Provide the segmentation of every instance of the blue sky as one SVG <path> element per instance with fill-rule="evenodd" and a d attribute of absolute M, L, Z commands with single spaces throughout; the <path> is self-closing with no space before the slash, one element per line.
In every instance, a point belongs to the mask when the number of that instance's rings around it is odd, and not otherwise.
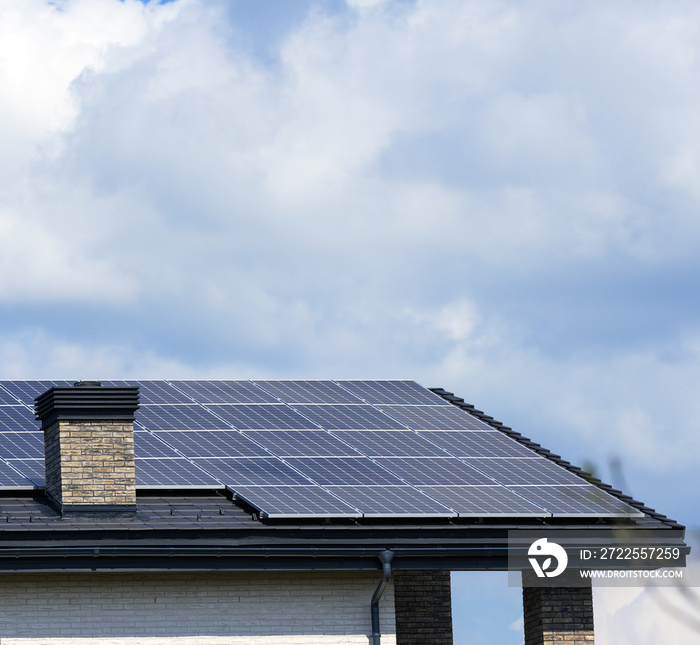
<path fill-rule="evenodd" d="M 358 0 L 261 2 L 176 0 L 165 4 L 110 0 L 0 0 L 0 372 L 3 378 L 258 377 L 412 378 L 427 386 L 443 386 L 574 462 L 591 464 L 601 476 L 691 527 L 700 528 L 697 462 L 700 451 L 700 258 L 700 9 L 693 2 L 557 2 Z M 474 578 L 456 577 L 456 601 L 477 609 L 471 635 L 498 629 L 499 644 L 519 643 L 518 599 L 494 578 L 476 585 L 502 597 L 509 616 L 483 610 L 488 593 L 473 595 Z M 600 595 L 601 642 L 623 642 L 615 631 L 634 611 L 655 616 L 644 595 L 626 600 Z M 680 626 L 660 612 L 666 644 L 689 639 Z"/>

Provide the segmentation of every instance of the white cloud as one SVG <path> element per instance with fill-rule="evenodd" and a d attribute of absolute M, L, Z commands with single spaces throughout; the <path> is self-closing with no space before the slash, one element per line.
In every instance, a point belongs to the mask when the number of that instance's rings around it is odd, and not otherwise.
<path fill-rule="evenodd" d="M 9 169 L 11 159 L 15 167 L 28 160 L 45 137 L 70 126 L 79 115 L 80 107 L 71 91 L 71 85 L 86 69 L 97 73 L 104 65 L 106 56 L 117 47 L 124 52 L 144 38 L 145 34 L 161 26 L 165 19 L 173 16 L 174 8 L 150 7 L 134 0 L 103 0 L 99 2 L 76 0 L 50 3 L 40 0 L 6 0 L 0 7 L 0 121 L 4 152 L 0 157 Z"/>
<path fill-rule="evenodd" d="M 382 5 L 386 3 L 386 0 L 346 0 L 348 6 L 352 7 L 357 9 L 364 10 L 377 7 Z"/>
<path fill-rule="evenodd" d="M 683 645 L 700 641 L 700 601 L 699 588 L 674 586 L 666 587 L 595 587 L 594 592 L 596 642 L 602 645 L 631 645 L 641 643 L 663 643 L 669 645 Z M 689 566 L 695 573 L 696 579 L 699 572 L 697 558 Z M 690 572 L 687 568 L 684 573 L 689 577 Z"/>
<path fill-rule="evenodd" d="M 173 373 L 184 377 L 192 372 L 190 366 L 185 366 L 175 360 L 169 360 L 156 356 L 153 352 L 146 350 L 135 356 L 132 348 L 115 344 L 102 346 L 89 343 L 66 342 L 59 338 L 49 336 L 39 329 L 28 329 L 5 337 L 0 344 L 0 363 L 3 367 L 3 379 L 22 379 L 29 373 L 40 379 L 61 379 L 86 380 L 98 378 L 113 378 L 117 375 L 136 378 L 164 378 Z"/>
<path fill-rule="evenodd" d="M 138 183 L 145 188 L 136 198 L 153 202 L 168 221 L 215 221 L 230 239 L 251 233 L 253 244 L 264 234 L 276 245 L 282 232 L 305 245 L 301 230 L 313 225 L 312 237 L 327 245 L 330 236 L 348 259 L 360 244 L 370 245 L 393 234 L 400 239 L 394 254 L 413 254 L 417 244 L 425 245 L 425 236 L 451 229 L 423 251 L 426 256 L 438 255 L 445 244 L 492 266 L 523 269 L 622 252 L 627 255 L 659 253 L 659 223 L 625 191 L 616 190 L 602 174 L 607 168 L 605 129 L 597 131 L 592 105 L 599 96 L 591 78 L 579 79 L 577 88 L 547 61 L 545 49 L 563 45 L 560 33 L 575 31 L 581 24 L 610 16 L 600 8 L 564 16 L 537 14 L 546 24 L 532 24 L 533 16 L 500 3 L 422 4 L 361 14 L 354 23 L 317 13 L 283 43 L 278 69 L 266 68 L 229 42 L 220 11 L 194 3 L 160 6 L 108 2 L 66 3 L 63 12 L 42 8 L 53 35 L 49 47 L 65 53 L 61 74 L 47 84 L 38 76 L 41 100 L 15 86 L 12 97 L 65 114 L 60 120 L 43 113 L 33 120 L 69 134 L 59 138 L 64 154 L 41 165 L 44 176 L 31 181 L 89 181 L 92 190 L 124 191 Z M 477 183 L 467 173 L 461 186 L 447 185 L 436 176 L 389 180 L 380 170 L 382 157 L 403 136 L 429 138 L 437 132 L 456 136 L 460 154 L 487 175 Z M 539 63 L 545 76 L 529 91 L 517 77 L 524 63 Z M 535 27 L 549 34 L 539 49 L 531 43 Z M 45 39 L 26 26 L 22 39 L 33 44 Z M 564 50 L 574 67 L 581 64 L 579 52 Z M 628 27 L 631 34 L 648 24 L 646 17 Z M 682 213 L 665 218 L 664 229 L 671 228 Z M 32 136 L 46 139 L 46 131 L 31 125 Z M 18 28 L 31 23 L 31 6 Z M 340 240 L 337 230 L 350 223 Z M 407 157 L 414 164 L 421 150 Z M 454 257 L 445 269 L 454 270 Z"/>
<path fill-rule="evenodd" d="M 91 252 L 88 244 L 81 244 L 79 235 L 74 238 L 61 232 L 60 206 L 53 222 L 46 222 L 26 208 L 20 214 L 16 211 L 0 211 L 0 238 L 2 246 L 0 257 L 0 300 L 6 303 L 33 301 L 49 306 L 71 301 L 118 303 L 133 301 L 139 287 L 127 276 L 121 275 L 114 265 Z"/>

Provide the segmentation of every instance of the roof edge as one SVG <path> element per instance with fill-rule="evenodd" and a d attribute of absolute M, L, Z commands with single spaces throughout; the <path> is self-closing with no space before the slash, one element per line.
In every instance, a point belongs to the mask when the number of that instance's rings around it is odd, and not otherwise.
<path fill-rule="evenodd" d="M 428 388 L 429 390 L 483 422 L 511 437 L 521 444 L 585 480 L 598 488 L 648 516 L 667 525 L 671 528 L 685 530 L 685 526 L 647 506 L 642 502 L 635 499 L 580 468 L 525 436 L 500 422 L 480 410 L 476 409 L 474 405 L 466 403 L 464 399 L 442 388 Z"/>

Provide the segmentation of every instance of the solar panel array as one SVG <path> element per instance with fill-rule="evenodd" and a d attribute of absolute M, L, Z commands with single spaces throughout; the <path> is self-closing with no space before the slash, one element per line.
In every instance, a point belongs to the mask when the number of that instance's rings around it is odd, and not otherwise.
<path fill-rule="evenodd" d="M 139 386 L 141 406 L 134 422 L 137 488 L 227 488 L 266 517 L 622 517 L 642 514 L 413 381 L 148 381 L 102 381 L 104 386 Z M 23 489 L 44 486 L 43 437 L 33 413 L 34 399 L 51 387 L 73 385 L 66 381 L 0 381 L 0 488 Z"/>

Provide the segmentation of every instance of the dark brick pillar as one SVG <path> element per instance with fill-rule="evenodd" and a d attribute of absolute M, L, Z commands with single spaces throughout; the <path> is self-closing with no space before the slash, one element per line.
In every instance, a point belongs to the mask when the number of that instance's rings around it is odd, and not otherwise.
<path fill-rule="evenodd" d="M 524 576 L 523 585 L 523 596 L 525 645 L 594 645 L 594 635 L 592 592 L 590 584 L 586 587 L 527 587 L 528 576 Z"/>
<path fill-rule="evenodd" d="M 394 584 L 396 624 L 396 645 L 453 645 L 450 571 L 395 571 L 393 576 Z"/>

